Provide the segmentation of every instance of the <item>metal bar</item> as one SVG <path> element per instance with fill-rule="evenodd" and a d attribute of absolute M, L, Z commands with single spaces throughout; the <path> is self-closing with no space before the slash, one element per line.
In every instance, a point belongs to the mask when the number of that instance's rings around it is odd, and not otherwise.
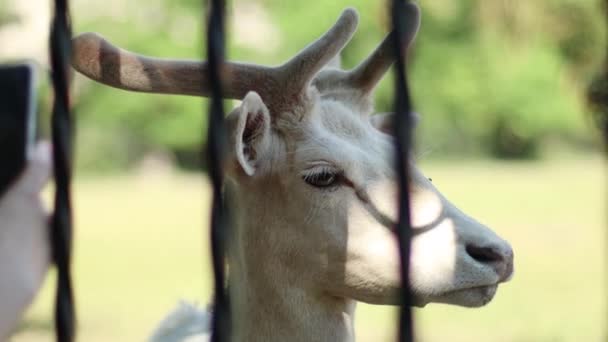
<path fill-rule="evenodd" d="M 69 342 L 74 340 L 75 334 L 75 313 L 70 271 L 72 244 L 71 185 L 73 150 L 72 142 L 73 134 L 73 117 L 70 111 L 69 84 L 69 79 L 71 48 L 71 28 L 68 0 L 54 0 L 54 16 L 52 22 L 50 40 L 50 47 L 52 74 L 52 83 L 55 93 L 53 106 L 52 121 L 52 135 L 54 176 L 56 188 L 55 193 L 55 206 L 51 221 L 51 239 L 53 260 L 57 268 L 57 289 L 55 301 L 55 324 L 56 340 L 60 342 Z"/>
<path fill-rule="evenodd" d="M 396 151 L 396 165 L 399 181 L 400 196 L 399 211 L 399 220 L 397 228 L 397 232 L 399 243 L 402 284 L 399 324 L 399 335 L 398 340 L 402 342 L 410 342 L 414 340 L 412 315 L 411 310 L 412 301 L 409 285 L 409 263 L 411 244 L 411 221 L 409 191 L 409 156 L 412 139 L 412 121 L 411 116 L 412 108 L 407 79 L 404 51 L 401 47 L 405 45 L 404 41 L 405 33 L 405 0 L 393 0 L 391 10 L 393 28 L 395 32 L 393 36 L 393 51 L 396 57 L 395 66 L 395 96 L 394 103 L 396 116 L 395 123 Z"/>
<path fill-rule="evenodd" d="M 221 79 L 221 72 L 224 61 L 225 28 L 224 24 L 225 10 L 225 2 L 221 0 L 212 0 L 208 2 L 209 8 L 207 35 L 207 54 L 210 72 L 209 77 L 211 92 L 209 111 L 207 157 L 209 172 L 212 181 L 213 197 L 211 220 L 211 246 L 214 277 L 214 305 L 212 323 L 212 342 L 230 341 L 230 318 L 228 293 L 226 289 L 225 260 L 225 248 L 228 226 L 227 221 L 228 217 L 222 190 L 224 176 L 223 169 L 225 158 L 226 138 L 224 122 L 223 97 Z"/>

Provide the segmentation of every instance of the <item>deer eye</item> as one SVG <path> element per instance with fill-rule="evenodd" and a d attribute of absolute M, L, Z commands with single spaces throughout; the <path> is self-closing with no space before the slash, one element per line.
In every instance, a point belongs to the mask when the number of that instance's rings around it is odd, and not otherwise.
<path fill-rule="evenodd" d="M 327 188 L 335 186 L 339 183 L 341 173 L 333 170 L 329 170 L 325 169 L 312 172 L 310 171 L 302 175 L 303 180 L 308 184 L 315 187 L 320 188 Z"/>

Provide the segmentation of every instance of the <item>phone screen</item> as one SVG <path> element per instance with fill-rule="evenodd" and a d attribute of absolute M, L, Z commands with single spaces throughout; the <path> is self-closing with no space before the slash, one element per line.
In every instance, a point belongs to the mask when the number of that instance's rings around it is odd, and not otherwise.
<path fill-rule="evenodd" d="M 34 69 L 32 65 L 26 63 L 16 65 L 0 66 L 0 197 L 4 194 L 9 187 L 18 177 L 25 167 L 29 155 L 34 146 L 36 124 L 35 123 L 35 114 Z"/>

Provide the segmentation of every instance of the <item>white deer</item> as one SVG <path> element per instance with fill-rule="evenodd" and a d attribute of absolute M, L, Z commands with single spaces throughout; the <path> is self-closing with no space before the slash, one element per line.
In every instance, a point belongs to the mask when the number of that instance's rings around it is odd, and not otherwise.
<path fill-rule="evenodd" d="M 373 115 L 373 90 L 393 62 L 389 37 L 360 65 L 349 71 L 330 65 L 354 33 L 359 18 L 354 10 L 347 8 L 330 30 L 283 65 L 272 67 L 228 62 L 223 70 L 225 97 L 243 101 L 227 118 L 230 158 L 225 168 L 228 178 L 225 190 L 233 193 L 236 221 L 229 249 L 230 285 L 235 341 L 350 341 L 354 340 L 353 321 L 356 300 L 373 304 L 396 305 L 401 284 L 397 241 L 393 230 L 396 214 L 398 190 L 394 168 L 394 142 L 390 133 L 391 114 Z M 448 201 L 410 161 L 412 177 L 409 188 L 414 236 L 412 244 L 410 284 L 417 307 L 433 302 L 475 307 L 484 305 L 492 299 L 500 283 L 509 280 L 513 271 L 513 254 L 510 245 L 485 226 L 465 214 Z M 115 47 L 96 34 L 88 33 L 74 39 L 74 68 L 92 79 L 114 87 L 135 91 L 206 96 L 210 94 L 207 63 L 194 61 L 162 60 L 140 56 Z M 157 335 L 157 341 L 178 340 L 167 336 L 173 333 L 191 334 L 188 325 L 196 324 L 196 313 L 185 307 L 168 319 Z M 407 5 L 407 50 L 420 26 L 418 6 Z"/>

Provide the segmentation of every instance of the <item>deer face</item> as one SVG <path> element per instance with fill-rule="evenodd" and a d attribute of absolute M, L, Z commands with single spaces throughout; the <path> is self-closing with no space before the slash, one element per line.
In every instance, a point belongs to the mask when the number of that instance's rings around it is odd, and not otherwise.
<path fill-rule="evenodd" d="M 250 264 L 242 270 L 253 277 L 278 278 L 296 288 L 336 297 L 348 298 L 376 304 L 396 304 L 400 280 L 397 240 L 393 230 L 396 222 L 398 188 L 393 165 L 394 148 L 390 114 L 373 115 L 372 97 L 373 89 L 393 62 L 389 37 L 360 65 L 349 71 L 327 66 L 336 57 L 355 31 L 358 15 L 352 10 L 346 10 L 335 25 L 324 35 L 282 66 L 272 68 L 228 62 L 223 71 L 226 96 L 243 101 L 227 118 L 230 156 L 226 169 L 236 192 L 234 198 L 239 229 L 235 233 L 232 258 L 240 259 L 235 265 Z M 417 305 L 438 302 L 469 306 L 482 306 L 491 300 L 499 283 L 509 279 L 513 269 L 513 256 L 510 246 L 486 227 L 464 214 L 442 196 L 410 161 L 412 176 L 408 189 L 410 193 L 414 234 L 410 278 Z M 207 63 L 151 59 L 117 49 L 95 34 L 85 34 L 74 40 L 74 67 L 85 75 L 109 85 L 129 90 L 207 96 Z M 409 5 L 407 9 L 406 51 L 419 27 L 419 12 L 417 6 Z"/>
<path fill-rule="evenodd" d="M 242 216 L 246 220 L 260 220 L 255 224 L 249 225 L 241 238 L 252 251 L 246 258 L 255 259 L 260 250 L 271 251 L 263 263 L 275 270 L 283 270 L 299 283 L 321 292 L 375 304 L 397 304 L 397 292 L 400 286 L 399 261 L 396 236 L 393 231 L 396 221 L 398 189 L 393 163 L 394 149 L 393 137 L 382 131 L 390 117 L 370 117 L 366 107 L 356 107 L 337 96 L 326 97 L 319 93 L 314 94 L 315 103 L 302 120 L 287 120 L 272 126 L 265 104 L 257 94 L 251 93 L 245 97 L 242 105 L 229 116 L 234 163 L 230 173 L 237 184 L 240 199 L 241 206 L 253 209 Z M 441 302 L 469 306 L 482 306 L 493 298 L 498 284 L 508 279 L 512 272 L 512 252 L 510 246 L 487 228 L 461 212 L 442 196 L 411 162 L 412 178 L 409 191 L 412 199 L 412 221 L 415 234 L 411 259 L 411 284 L 416 304 L 422 306 L 429 302 Z"/>

